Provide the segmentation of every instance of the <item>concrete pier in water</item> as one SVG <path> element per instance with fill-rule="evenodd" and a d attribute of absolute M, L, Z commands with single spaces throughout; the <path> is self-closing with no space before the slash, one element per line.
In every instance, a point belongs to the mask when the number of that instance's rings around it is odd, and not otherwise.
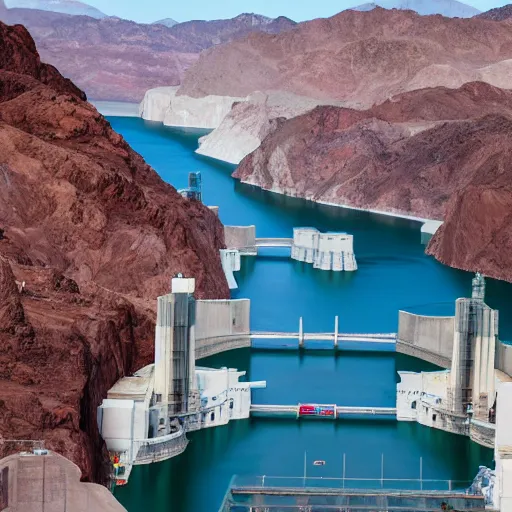
<path fill-rule="evenodd" d="M 294 234 L 291 255 L 292 259 L 312 264 L 315 269 L 338 271 L 353 271 L 357 270 L 357 265 L 354 253 L 353 244 L 353 236 L 346 233 L 322 233 L 314 228 L 294 228 Z"/>
<path fill-rule="evenodd" d="M 293 238 L 280 238 L 274 237 L 256 238 L 256 227 L 252 226 L 224 226 L 226 250 L 221 250 L 221 258 L 226 277 L 231 289 L 237 288 L 233 272 L 240 269 L 239 261 L 236 251 L 239 255 L 248 256 L 256 256 L 260 254 L 259 249 L 270 248 L 291 248 L 290 258 L 294 260 L 312 264 L 315 269 L 330 271 L 356 271 L 357 267 L 353 246 L 353 236 L 346 233 L 322 233 L 315 228 L 306 227 L 294 228 L 293 233 Z"/>

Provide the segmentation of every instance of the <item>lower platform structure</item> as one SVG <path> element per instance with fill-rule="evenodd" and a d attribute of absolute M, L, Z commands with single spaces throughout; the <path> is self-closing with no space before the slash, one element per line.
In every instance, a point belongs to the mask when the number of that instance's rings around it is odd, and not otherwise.
<path fill-rule="evenodd" d="M 285 478 L 263 476 L 251 478 L 234 476 L 219 512 L 253 512 L 257 511 L 276 512 L 308 511 L 313 512 L 335 511 L 346 512 L 359 510 L 364 511 L 376 510 L 381 511 L 408 511 L 437 512 L 442 510 L 473 511 L 485 511 L 485 499 L 481 493 L 472 491 L 461 482 L 459 488 L 451 481 L 405 480 L 369 480 L 305 478 Z"/>

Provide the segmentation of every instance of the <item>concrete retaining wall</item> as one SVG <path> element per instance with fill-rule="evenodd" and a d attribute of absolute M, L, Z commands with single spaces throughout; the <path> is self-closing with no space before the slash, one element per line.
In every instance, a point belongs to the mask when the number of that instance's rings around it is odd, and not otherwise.
<path fill-rule="evenodd" d="M 226 247 L 229 249 L 238 249 L 242 252 L 247 251 L 257 254 L 257 250 L 255 246 L 256 242 L 256 228 L 253 224 L 252 226 L 225 226 L 224 231 Z"/>
<path fill-rule="evenodd" d="M 241 267 L 241 258 L 240 253 L 238 249 L 221 249 L 220 252 L 222 266 L 228 283 L 229 288 L 232 290 L 238 288 L 237 282 L 233 273 L 235 271 L 240 271 Z"/>
<path fill-rule="evenodd" d="M 197 300 L 195 332 L 196 348 L 196 360 L 212 355 L 237 348 L 250 347 L 250 299 L 242 299 L 238 300 Z"/>
<path fill-rule="evenodd" d="M 476 420 L 472 420 L 470 424 L 469 435 L 471 440 L 475 442 L 488 448 L 494 448 L 495 440 L 496 429 L 494 424 L 483 422 Z"/>
<path fill-rule="evenodd" d="M 501 342 L 496 344 L 495 367 L 510 376 L 512 376 L 512 345 L 508 345 Z"/>
<path fill-rule="evenodd" d="M 399 323 L 397 344 L 396 348 L 397 352 L 419 358 L 445 368 L 449 368 L 451 364 L 451 359 L 453 350 L 454 328 L 454 317 L 432 317 L 417 315 L 402 311 L 399 311 Z"/>
<path fill-rule="evenodd" d="M 31 512 L 38 511 L 62 511 L 67 510 L 77 512 L 126 512 L 125 508 L 119 504 L 111 493 L 104 487 L 98 484 L 84 483 L 80 481 L 81 471 L 73 462 L 53 452 L 49 452 L 45 455 L 16 454 L 0 460 L 0 510 Z"/>

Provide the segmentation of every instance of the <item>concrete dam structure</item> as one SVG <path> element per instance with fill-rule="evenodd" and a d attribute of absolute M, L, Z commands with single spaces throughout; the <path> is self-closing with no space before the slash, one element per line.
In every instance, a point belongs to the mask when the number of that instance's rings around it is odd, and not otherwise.
<path fill-rule="evenodd" d="M 315 228 L 293 228 L 293 238 L 256 238 L 256 227 L 252 226 L 224 226 L 226 250 L 221 250 L 221 259 L 223 267 L 230 289 L 236 289 L 237 285 L 233 272 L 240 270 L 240 256 L 258 256 L 260 248 L 291 248 L 290 258 L 294 260 L 312 264 L 315 269 L 330 271 L 356 271 L 357 267 L 353 246 L 353 236 L 346 233 L 322 233 Z"/>
<path fill-rule="evenodd" d="M 240 381 L 246 372 L 230 368 L 197 368 L 195 360 L 221 352 L 250 345 L 249 328 L 250 300 L 224 300 L 196 301 L 193 296 L 196 280 L 177 277 L 172 280 L 172 293 L 158 298 L 155 337 L 155 358 L 154 363 L 119 381 L 108 391 L 107 397 L 98 409 L 98 427 L 110 453 L 118 486 L 126 484 L 133 466 L 167 460 L 184 452 L 188 444 L 186 432 L 228 424 L 232 420 L 249 418 L 251 403 L 251 388 L 265 387 L 266 383 Z"/>
<path fill-rule="evenodd" d="M 353 244 L 353 236 L 345 233 L 322 233 L 314 228 L 294 228 L 294 233 L 291 254 L 292 259 L 312 264 L 315 269 L 338 271 L 353 271 L 357 270 L 357 265 L 354 253 Z"/>
<path fill-rule="evenodd" d="M 512 381 L 511 372 L 508 363 L 509 349 L 498 341 L 498 313 L 484 303 L 485 289 L 484 278 L 478 273 L 473 281 L 472 298 L 461 298 L 456 301 L 456 314 L 454 318 L 432 318 L 405 316 L 405 325 L 400 325 L 397 346 L 398 351 L 422 358 L 449 368 L 445 371 L 416 373 L 410 372 L 399 372 L 401 381 L 397 386 L 397 419 L 402 420 L 414 420 L 424 425 L 454 433 L 470 436 L 473 440 L 487 447 L 494 447 L 496 412 L 498 405 L 498 390 L 501 384 Z"/>

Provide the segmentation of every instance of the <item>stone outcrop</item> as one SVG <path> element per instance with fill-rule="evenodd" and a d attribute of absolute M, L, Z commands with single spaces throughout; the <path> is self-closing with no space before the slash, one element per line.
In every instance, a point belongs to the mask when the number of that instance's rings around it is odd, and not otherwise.
<path fill-rule="evenodd" d="M 198 298 L 228 298 L 229 292 L 218 253 L 224 245 L 223 229 L 215 214 L 198 202 L 185 200 L 161 179 L 85 99 L 85 95 L 54 68 L 41 63 L 31 36 L 22 26 L 10 27 L 0 24 L 0 254 L 0 438 L 43 440 L 46 446 L 79 465 L 86 480 L 106 481 L 106 452 L 97 430 L 96 409 L 108 390 L 120 378 L 153 361 L 154 298 L 168 292 L 172 275 L 179 272 L 196 277 Z M 20 448 L 14 444 L 0 443 L 0 457 Z"/>
<path fill-rule="evenodd" d="M 238 98 L 222 96 L 207 96 L 203 98 L 192 98 L 185 95 L 177 95 L 178 87 L 161 87 L 147 91 L 140 107 L 140 114 L 143 119 L 163 122 L 166 126 L 199 128 L 203 129 L 213 129 L 219 126 L 236 101 L 244 101 L 244 98 Z"/>
<path fill-rule="evenodd" d="M 282 90 L 303 96 L 326 100 L 347 101 L 359 108 L 368 108 L 397 94 L 425 87 L 445 86 L 456 88 L 469 81 L 484 80 L 500 87 L 512 88 L 510 70 L 512 25 L 479 18 L 462 19 L 437 16 L 421 16 L 411 11 L 376 9 L 366 12 L 346 11 L 327 19 L 319 19 L 299 24 L 295 29 L 276 35 L 252 34 L 245 38 L 204 51 L 195 65 L 187 72 L 180 89 L 180 94 L 197 97 L 208 95 L 220 95 L 244 97 L 255 91 Z"/>
<path fill-rule="evenodd" d="M 217 128 L 211 133 L 200 139 L 200 146 L 196 152 L 199 154 L 234 164 L 238 164 L 246 156 L 259 147 L 261 141 L 276 129 L 284 120 L 301 115 L 326 102 L 278 91 L 274 91 L 269 93 L 257 92 L 251 95 L 243 102 L 236 103 Z"/>
<path fill-rule="evenodd" d="M 512 149 L 508 138 L 512 127 L 512 92 L 501 90 L 483 83 L 471 83 L 455 91 L 441 88 L 416 91 L 401 95 L 365 112 L 333 107 L 319 107 L 309 113 L 287 121 L 265 139 L 259 148 L 243 160 L 234 175 L 243 181 L 269 190 L 322 202 L 441 220 L 446 220 L 428 246 L 428 252 L 449 265 L 512 281 L 512 239 L 510 209 L 512 202 L 512 178 L 508 164 Z"/>
<path fill-rule="evenodd" d="M 274 34 L 293 28 L 296 23 L 286 18 L 271 19 L 251 14 L 241 15 L 229 20 L 193 21 L 169 27 L 161 24 L 140 24 L 114 17 L 95 19 L 88 16 L 71 16 L 67 14 L 29 9 L 2 9 L 4 0 L 0 0 L 0 20 L 10 24 L 23 24 L 30 30 L 45 61 L 57 66 L 64 75 L 69 77 L 94 100 L 114 100 L 139 103 L 147 90 L 160 86 L 179 85 L 186 71 L 197 59 L 201 51 L 216 45 L 226 43 L 254 32 L 266 32 Z"/>

